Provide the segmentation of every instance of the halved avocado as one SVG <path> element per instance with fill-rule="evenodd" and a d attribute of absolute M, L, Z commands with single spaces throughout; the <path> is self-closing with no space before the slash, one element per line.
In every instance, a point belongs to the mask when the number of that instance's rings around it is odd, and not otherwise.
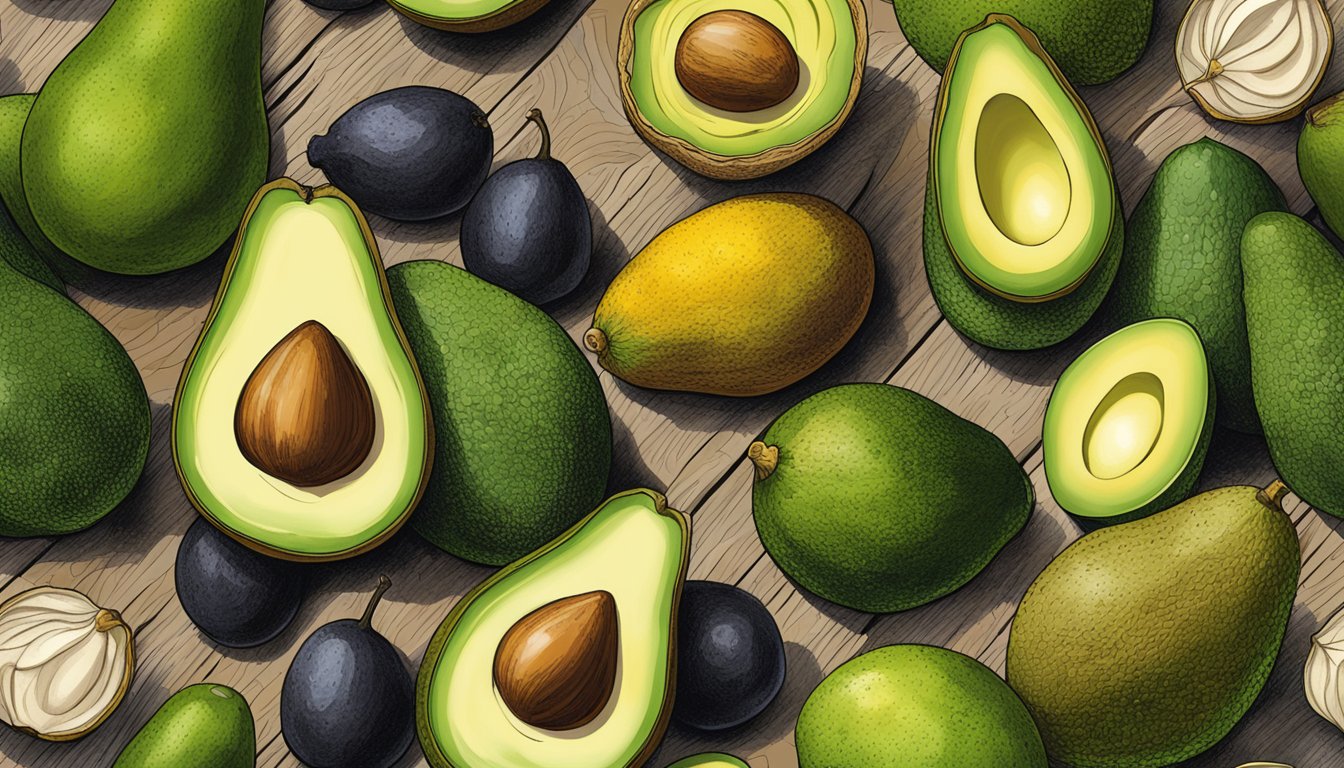
<path fill-rule="evenodd" d="M 734 756 L 723 753 L 704 753 L 684 758 L 668 766 L 667 768 L 750 768 L 746 762 Z"/>
<path fill-rule="evenodd" d="M 1078 357 L 1062 374 L 1053 390 L 1045 416 L 1043 437 L 1045 474 L 1054 498 L 1066 512 L 1092 522 L 1110 524 L 1143 517 L 1183 500 L 1193 487 L 1205 459 L 1214 419 L 1215 391 L 1204 347 L 1195 329 L 1181 320 L 1162 318 L 1131 324 L 1099 341 Z"/>
<path fill-rule="evenodd" d="M 858 96 L 866 60 L 868 34 L 866 13 L 861 0 L 633 0 L 623 18 L 618 53 L 619 77 L 625 111 L 634 128 L 651 145 L 697 173 L 716 179 L 749 179 L 775 172 L 802 159 L 828 141 L 847 119 Z M 736 111 L 709 104 L 693 96 L 678 73 L 678 49 L 689 28 L 722 12 L 736 12 L 783 36 L 796 58 L 796 84 L 780 102 L 764 108 Z M 755 37 L 730 28 L 718 38 L 727 46 Z M 727 61 L 741 55 L 744 69 L 759 52 L 746 49 L 722 52 Z"/>
<path fill-rule="evenodd" d="M 549 0 L 386 0 L 391 7 L 414 21 L 433 28 L 456 32 L 475 33 L 489 32 L 503 28 L 524 20 L 544 7 Z"/>
<path fill-rule="evenodd" d="M 334 187 L 309 189 L 285 178 L 262 187 L 249 206 L 206 323 L 187 361 L 173 402 L 173 452 L 179 478 L 191 502 L 209 521 L 240 542 L 269 555 L 294 560 L 330 560 L 352 556 L 384 542 L 405 522 L 422 494 L 432 466 L 432 421 L 424 386 L 390 298 L 381 258 L 368 224 L 356 205 Z"/>
<path fill-rule="evenodd" d="M 642 765 L 656 747 L 666 727 L 673 700 L 676 615 L 688 564 L 689 528 L 683 514 L 667 507 L 663 495 L 643 489 L 617 494 L 554 541 L 497 572 L 458 602 L 431 639 L 419 672 L 417 684 L 417 730 L 426 757 L 434 768 L 471 768 L 488 765 L 515 768 L 617 768 Z M 586 621 L 574 636 L 529 632 L 559 606 L 578 604 L 605 606 L 610 618 L 599 626 Z M 535 672 L 523 679 L 501 679 L 501 670 L 529 667 L 514 660 L 515 648 L 539 649 L 529 665 Z M 572 692 L 586 703 L 587 719 L 550 704 Z M 547 691 L 547 670 L 580 682 Z M 537 691 L 531 702 L 517 703 L 515 691 Z M 611 643 L 595 650 L 589 640 L 599 635 Z M 589 689 L 589 681 L 602 679 L 608 673 L 603 690 Z M 536 655 L 543 658 L 545 668 L 537 672 Z"/>

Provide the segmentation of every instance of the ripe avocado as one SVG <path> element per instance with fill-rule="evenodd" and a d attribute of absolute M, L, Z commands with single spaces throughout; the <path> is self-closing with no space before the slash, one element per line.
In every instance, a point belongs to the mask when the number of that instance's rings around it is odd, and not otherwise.
<path fill-rule="evenodd" d="M 1152 318 L 1174 317 L 1193 325 L 1205 345 L 1217 390 L 1218 421 L 1233 429 L 1257 434 L 1261 431 L 1251 392 L 1250 357 L 1242 292 L 1241 237 L 1247 221 L 1261 212 L 1286 209 L 1286 201 L 1274 182 L 1253 159 L 1213 139 L 1205 138 L 1172 151 L 1162 164 L 1128 222 L 1124 256 L 1104 312 L 1107 321 L 1117 327 Z"/>
<path fill-rule="evenodd" d="M 435 261 L 418 261 L 392 266 L 387 275 L 396 306 L 430 394 L 438 444 L 429 487 L 411 522 L 416 531 L 441 549 L 475 562 L 502 566 L 558 536 L 603 499 L 612 453 L 610 418 L 601 386 L 587 361 L 559 325 L 535 306 L 454 266 Z"/>
<path fill-rule="evenodd" d="M 758 473 L 753 493 L 754 518 L 763 545 L 782 570 L 809 591 L 840 605 L 868 612 L 894 612 L 919 606 L 954 591 L 972 579 L 1025 524 L 1035 501 L 1031 483 L 1013 455 L 994 435 L 912 391 L 881 384 L 849 384 L 828 389 L 799 403 L 781 416 L 749 450 Z"/>
<path fill-rule="evenodd" d="M 1111 282 L 1123 245 L 1123 219 L 1107 151 L 1090 113 L 1033 34 L 1010 17 L 992 15 L 982 24 L 965 32 L 954 49 L 940 91 L 932 132 L 924 234 L 926 271 L 936 301 L 953 326 L 976 342 L 1004 349 L 1034 349 L 1061 341 L 1077 330 L 1095 312 Z"/>
<path fill-rule="evenodd" d="M 268 555 L 297 560 L 330 560 L 359 554 L 389 538 L 409 516 L 428 481 L 433 451 L 432 418 L 420 375 L 391 302 L 378 250 L 365 219 L 353 202 L 332 187 L 309 189 L 283 178 L 260 189 L 248 211 L 206 323 L 185 366 L 174 403 L 173 446 L 178 474 L 191 502 L 222 531 Z"/>
<path fill-rule="evenodd" d="M 470 33 L 490 32 L 520 22 L 538 11 L 546 5 L 546 0 L 388 0 L 389 5 L 407 17 L 421 24 L 434 28 L 457 32 Z"/>
<path fill-rule="evenodd" d="M 113 768 L 178 768 L 189 765 L 195 768 L 254 768 L 256 760 L 256 739 L 252 713 L 245 698 L 229 687 L 207 683 L 202 683 L 183 688 L 167 700 L 126 746 L 113 764 Z"/>
<path fill-rule="evenodd" d="M 634 490 L 614 496 L 555 540 L 497 572 L 460 600 L 432 637 L 420 668 L 416 690 L 418 734 L 426 757 L 433 768 L 499 765 L 528 768 L 574 765 L 626 768 L 643 765 L 659 742 L 672 710 L 677 609 L 688 564 L 689 531 L 686 519 L 654 491 Z M 557 702 L 575 706 L 541 713 L 529 705 Z M 536 699 L 518 701 L 517 692 L 535 692 Z M 553 622 L 561 610 L 574 622 Z"/>
<path fill-rule="evenodd" d="M 703 753 L 683 758 L 668 766 L 667 768 L 749 768 L 748 764 L 739 758 L 723 753 Z"/>
<path fill-rule="evenodd" d="M 1047 405 L 1043 431 L 1044 467 L 1053 498 L 1068 512 L 1089 522 L 1114 523 L 1142 517 L 1183 500 L 1193 487 L 1203 465 L 1212 432 L 1215 409 L 1215 391 L 1209 365 L 1199 334 L 1189 324 L 1177 319 L 1162 318 L 1138 322 L 1113 333 L 1083 352 L 1060 376 Z"/>
<path fill-rule="evenodd" d="M 23 128 L 35 97 L 29 94 L 16 94 L 0 98 L 0 199 L 16 224 L 31 245 L 34 258 L 21 264 L 11 263 L 27 276 L 44 283 L 59 291 L 64 291 L 64 286 L 53 270 L 52 265 L 62 261 L 74 262 L 63 255 L 52 245 L 33 218 L 23 191 L 19 155 Z"/>

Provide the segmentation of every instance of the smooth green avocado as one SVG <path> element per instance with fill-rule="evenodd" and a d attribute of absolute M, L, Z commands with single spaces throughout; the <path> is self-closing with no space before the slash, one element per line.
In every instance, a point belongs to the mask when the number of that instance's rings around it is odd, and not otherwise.
<path fill-rule="evenodd" d="M 1145 50 L 1150 36 L 1154 6 L 1153 0 L 1078 0 L 1066 4 L 1053 0 L 892 0 L 903 34 L 918 54 L 935 70 L 944 71 L 959 33 L 983 20 L 988 13 L 1010 14 L 1035 31 L 1071 80 L 1080 85 L 1099 84 L 1113 79 L 1133 65 Z"/>
<path fill-rule="evenodd" d="M 1278 481 L 1265 490 L 1242 486 L 1211 490 L 1150 517 L 1092 532 L 1074 543 L 1046 567 L 1029 588 L 1012 623 L 1007 653 L 1007 679 L 1031 710 L 1052 761 L 1071 768 L 1159 768 L 1183 763 L 1221 740 L 1249 709 L 1267 680 L 1280 648 L 1297 590 L 1300 553 L 1294 526 L 1279 504 L 1285 489 Z"/>
<path fill-rule="evenodd" d="M 994 672 L 973 658 L 946 649 L 922 645 L 895 645 L 879 648 L 848 661 L 826 677 L 809 696 L 798 719 L 795 737 L 800 768 L 1047 768 L 1041 736 L 1021 700 Z"/>
<path fill-rule="evenodd" d="M 688 564 L 689 531 L 686 519 L 654 491 L 634 490 L 614 496 L 551 543 L 498 571 L 460 600 L 432 637 L 420 668 L 416 689 L 418 734 L 427 759 L 434 768 L 510 765 L 514 768 L 621 767 L 642 766 L 657 746 L 668 721 L 673 699 L 676 614 Z M 575 623 L 544 618 L 555 605 L 590 603 L 595 595 L 606 612 L 574 613 Z M 583 698 L 588 717 L 575 725 L 572 704 Z M 512 696 L 517 690 L 549 692 L 531 701 Z M 571 705 L 568 712 L 552 702 Z"/>
<path fill-rule="evenodd" d="M 559 535 L 603 500 L 612 454 L 610 419 L 602 389 L 589 363 L 559 325 L 538 308 L 456 267 L 437 261 L 419 261 L 392 266 L 387 272 L 391 294 L 430 396 L 436 438 L 435 465 L 426 493 L 410 522 L 417 532 L 440 548 L 474 562 L 502 565 L 520 557 Z"/>
<path fill-rule="evenodd" d="M 113 768 L 179 768 L 190 765 L 194 768 L 254 768 L 256 761 L 256 741 L 253 717 L 247 702 L 239 693 L 226 686 L 203 683 L 186 687 L 169 698 L 125 747 L 113 764 Z"/>
<path fill-rule="evenodd" d="M 1344 320 L 1344 260 L 1332 244 L 1311 224 L 1288 213 L 1263 213 L 1250 221 L 1243 235 L 1241 253 L 1254 398 L 1274 465 L 1289 488 L 1315 508 L 1338 517 L 1344 517 L 1344 435 L 1339 427 L 1344 421 Z"/>
<path fill-rule="evenodd" d="M 150 438 L 150 409 L 138 370 L 118 341 L 83 309 L 49 285 L 26 275 L 40 273 L 41 261 L 10 216 L 0 208 L 0 383 L 0 441 L 5 459 L 0 465 L 0 536 L 51 536 L 84 529 L 98 521 L 126 498 L 139 479 L 147 457 Z"/>
<path fill-rule="evenodd" d="M 236 539 L 269 555 L 298 560 L 329 560 L 358 554 L 389 538 L 409 516 L 426 485 L 432 464 L 433 432 L 428 398 L 392 303 L 377 247 L 366 221 L 353 202 L 332 187 L 309 189 L 283 178 L 260 189 L 248 210 L 206 323 L 185 366 L 173 407 L 173 448 L 178 474 L 190 500 L 207 519 Z"/>
<path fill-rule="evenodd" d="M 666 768 L 749 768 L 748 764 L 739 758 L 723 753 L 703 753 L 678 760 Z"/>
<path fill-rule="evenodd" d="M 1259 212 L 1287 210 L 1284 197 L 1270 176 L 1251 158 L 1213 139 L 1204 138 L 1175 150 L 1165 159 L 1128 222 L 1124 255 L 1105 310 L 1107 321 L 1117 327 L 1152 318 L 1174 317 L 1193 325 L 1206 348 L 1217 391 L 1218 421 L 1233 429 L 1256 434 L 1261 431 L 1251 390 L 1250 357 L 1242 292 L 1241 239 L 1246 223 Z"/>
<path fill-rule="evenodd" d="M 763 546 L 782 570 L 809 591 L 838 604 L 865 612 L 889 612 L 909 609 L 953 592 L 974 577 L 1024 527 L 1035 502 L 1032 486 L 1010 450 L 991 433 L 912 391 L 881 384 L 851 384 L 835 387 L 809 397 L 780 416 L 748 452 L 758 476 L 753 491 L 753 515 Z"/>
<path fill-rule="evenodd" d="M 1043 429 L 1044 467 L 1053 498 L 1069 513 L 1092 522 L 1114 523 L 1145 516 L 1184 499 L 1193 487 L 1203 465 L 1212 431 L 1216 396 L 1209 364 L 1200 336 L 1189 324 L 1177 319 L 1163 318 L 1139 322 L 1112 333 L 1079 355 L 1060 376 L 1048 402 Z"/>

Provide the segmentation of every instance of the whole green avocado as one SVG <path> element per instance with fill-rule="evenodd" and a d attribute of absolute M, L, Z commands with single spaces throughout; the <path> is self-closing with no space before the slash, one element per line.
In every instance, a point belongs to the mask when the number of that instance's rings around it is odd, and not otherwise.
<path fill-rule="evenodd" d="M 50 536 L 84 529 L 100 519 L 124 499 L 139 479 L 148 453 L 150 426 L 148 400 L 137 369 L 115 338 L 87 313 L 61 293 L 20 273 L 17 265 L 38 263 L 38 258 L 7 212 L 0 211 L 0 383 L 0 502 L 0 536 Z"/>
<path fill-rule="evenodd" d="M 1291 213 L 1264 213 L 1250 220 L 1243 235 L 1241 253 L 1254 398 L 1274 465 L 1285 483 L 1299 496 L 1319 510 L 1344 518 L 1344 434 L 1339 429 L 1344 420 L 1344 323 L 1344 258 L 1315 227 Z"/>
<path fill-rule="evenodd" d="M 113 768 L 252 768 L 256 761 L 256 742 L 254 721 L 249 705 L 242 695 L 227 686 L 202 683 L 183 688 L 167 700 L 127 745 L 114 763 Z"/>
<path fill-rule="evenodd" d="M 53 271 L 52 265 L 66 259 L 46 238 L 33 219 L 23 193 L 20 172 L 20 143 L 24 125 L 36 96 L 32 94 L 15 94 L 0 98 L 0 198 L 10 215 L 32 247 L 30 252 L 36 260 L 24 265 L 15 264 L 23 273 L 60 291 L 64 291 L 63 284 Z M 26 254 L 15 253 L 21 260 Z"/>
<path fill-rule="evenodd" d="M 1249 350 L 1244 307 L 1242 301 L 1241 236 L 1247 222 L 1261 212 L 1286 210 L 1286 201 L 1275 183 L 1253 159 L 1215 140 L 1205 138 L 1174 150 L 1161 164 L 1151 185 L 1135 209 L 1128 224 L 1124 254 L 1109 300 L 1108 318 L 1115 328 L 1154 318 L 1173 317 L 1186 321 L 1198 331 L 1207 353 L 1217 389 L 1218 417 L 1226 426 L 1241 432 L 1260 433 L 1251 387 Z"/>
<path fill-rule="evenodd" d="M 117 0 L 93 30 L 56 68 L 40 91 L 24 129 L 21 146 L 23 189 L 34 219 L 54 246 L 87 266 L 123 274 L 154 274 L 194 264 L 211 255 L 234 233 L 255 189 L 265 181 L 269 159 L 269 137 L 260 75 L 262 28 L 266 0 Z"/>
<path fill-rule="evenodd" d="M 559 325 L 538 308 L 454 266 L 435 261 L 417 261 L 394 266 L 386 272 L 393 300 L 430 396 L 436 439 L 434 467 L 426 492 L 410 523 L 418 533 L 445 551 L 474 562 L 503 566 L 551 540 L 600 503 L 604 494 L 611 461 L 611 426 L 602 389 L 589 363 Z"/>
<path fill-rule="evenodd" d="M 1297 146 L 1297 159 L 1299 172 L 1304 184 L 1326 223 L 1337 236 L 1344 232 L 1344 179 L 1338 171 L 1344 161 L 1344 94 L 1337 94 L 1307 111 Z"/>
<path fill-rule="evenodd" d="M 1077 0 L 1068 4 L 1056 0 L 892 0 L 903 33 L 914 49 L 931 67 L 940 72 L 944 70 L 954 45 L 962 31 L 980 23 L 990 12 L 1010 15 L 1035 32 L 1061 69 L 1074 85 L 1087 85 L 1103 83 L 1115 78 L 1134 64 L 1146 48 L 1152 27 L 1154 0 Z"/>

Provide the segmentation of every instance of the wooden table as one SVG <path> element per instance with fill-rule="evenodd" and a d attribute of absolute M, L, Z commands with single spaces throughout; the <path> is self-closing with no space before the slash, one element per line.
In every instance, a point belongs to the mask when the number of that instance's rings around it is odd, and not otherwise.
<path fill-rule="evenodd" d="M 479 38 L 436 32 L 404 19 L 382 5 L 343 15 L 314 9 L 299 0 L 271 0 L 266 19 L 263 79 L 274 140 L 270 172 L 313 184 L 324 180 L 303 156 L 307 142 L 354 102 L 384 89 L 411 84 L 436 85 L 467 95 L 490 113 L 501 164 L 533 153 L 536 132 L 523 130 L 526 110 L 540 106 L 554 128 L 554 154 L 572 168 L 591 203 L 595 230 L 595 265 L 579 290 L 551 310 L 577 340 L 610 277 L 661 229 L 709 203 L 745 192 L 804 189 L 845 206 L 869 231 L 879 260 L 878 287 L 870 316 L 851 344 L 818 374 L 782 393 L 748 401 L 643 391 L 601 374 L 617 435 L 612 490 L 640 485 L 666 489 L 673 505 L 693 515 L 692 577 L 738 584 L 761 598 L 775 614 L 786 641 L 789 671 L 784 693 L 759 719 L 730 733 L 708 737 L 674 725 L 651 766 L 711 748 L 737 753 L 757 768 L 796 766 L 791 729 L 805 697 L 823 676 L 858 653 L 899 641 L 937 644 L 967 653 L 1002 671 L 1009 621 L 1029 582 L 1079 531 L 1051 500 L 1043 476 L 1040 446 L 1043 409 L 1055 377 L 1088 341 L 1083 337 L 1037 353 L 1000 353 L 966 342 L 940 317 L 924 279 L 919 243 L 928 133 L 938 78 L 905 43 L 889 5 L 868 0 L 872 42 L 861 97 L 849 124 L 828 146 L 796 166 L 764 180 L 734 184 L 701 179 L 647 148 L 623 116 L 616 79 L 615 50 L 625 0 L 557 0 L 528 23 Z M 448 557 L 408 532 L 358 560 L 324 566 L 297 620 L 281 637 L 257 650 L 215 649 L 191 625 L 174 595 L 172 568 L 178 541 L 195 516 L 173 475 L 168 433 L 172 391 L 211 301 L 224 260 L 218 256 L 195 268 L 155 279 L 107 278 L 72 294 L 122 341 L 141 370 L 152 402 L 154 441 L 144 478 L 127 502 L 90 531 L 57 539 L 0 540 L 0 599 L 37 584 L 69 585 L 122 612 L 135 629 L 140 664 L 133 689 L 109 722 L 82 742 L 52 745 L 0 728 L 0 766 L 91 768 L 107 764 L 167 697 L 186 684 L 207 680 L 233 686 L 248 698 L 256 718 L 259 766 L 297 765 L 281 738 L 277 710 L 283 674 L 302 639 L 325 621 L 357 615 L 381 572 L 394 582 L 375 623 L 417 665 L 434 628 L 462 594 L 491 571 Z M 1039 503 L 1029 525 L 970 586 L 929 606 L 880 617 L 839 608 L 797 590 L 764 554 L 751 521 L 747 445 L 782 410 L 822 387 L 861 379 L 913 388 L 997 433 L 1035 481 Z M 1259 128 L 1209 121 L 1181 92 L 1173 61 L 1173 37 L 1185 0 L 1163 0 L 1150 47 L 1138 66 L 1111 84 L 1082 90 L 1107 139 L 1124 201 L 1132 208 L 1169 150 L 1211 135 L 1258 159 L 1281 184 L 1295 212 L 1315 215 L 1296 172 L 1294 148 L 1301 121 Z M 1251 760 L 1276 760 L 1302 768 L 1344 768 L 1344 736 L 1310 710 L 1301 691 L 1301 672 L 1310 636 L 1344 601 L 1344 524 L 1291 499 L 1303 551 L 1302 583 L 1279 664 L 1258 704 L 1228 739 L 1189 765 L 1226 768 Z M 0 0 L 0 93 L 33 92 L 106 10 L 112 0 Z M 456 216 L 425 224 L 372 221 L 388 264 L 430 257 L 459 263 Z M 1202 485 L 1263 484 L 1275 476 L 1262 440 L 1219 432 L 1214 440 Z M 1335 65 L 1320 94 L 1344 88 L 1344 65 Z M 1330 0 L 1336 26 L 1344 29 L 1344 0 Z M 416 746 L 401 764 L 424 764 Z"/>

